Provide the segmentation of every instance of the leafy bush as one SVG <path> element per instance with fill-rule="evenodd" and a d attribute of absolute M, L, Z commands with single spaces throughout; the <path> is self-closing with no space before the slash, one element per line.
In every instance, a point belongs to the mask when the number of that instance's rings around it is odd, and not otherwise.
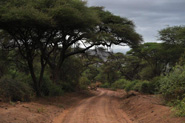
<path fill-rule="evenodd" d="M 33 91 L 30 86 L 26 83 L 18 80 L 14 78 L 14 79 L 10 76 L 5 76 L 0 79 L 0 96 L 7 100 L 8 101 L 30 101 L 33 96 Z"/>
<path fill-rule="evenodd" d="M 154 77 L 150 82 L 150 83 L 153 88 L 152 90 L 154 94 L 159 93 L 160 87 L 160 82 L 161 76 L 157 76 L 159 77 Z"/>
<path fill-rule="evenodd" d="M 150 82 L 146 80 L 135 80 L 131 83 L 134 83 L 132 85 L 133 87 L 131 89 L 139 92 L 153 94 L 158 92 L 158 85 L 159 87 L 157 79 L 155 79 L 151 81 Z"/>
<path fill-rule="evenodd" d="M 143 81 L 142 83 L 139 91 L 143 93 L 150 93 L 151 89 L 150 84 L 148 81 Z"/>
<path fill-rule="evenodd" d="M 134 84 L 133 90 L 140 92 L 142 84 L 143 84 L 143 81 L 139 80 L 134 80 L 135 86 Z"/>
<path fill-rule="evenodd" d="M 81 77 L 79 81 L 79 85 L 81 89 L 87 89 L 87 88 L 90 83 L 90 79 L 89 81 L 87 77 Z"/>
<path fill-rule="evenodd" d="M 125 85 L 130 82 L 131 81 L 129 81 L 125 79 L 120 79 L 116 81 L 112 84 L 112 88 L 123 89 L 127 86 Z"/>
<path fill-rule="evenodd" d="M 182 99 L 184 94 L 185 94 L 185 66 L 181 67 L 183 66 L 176 66 L 173 71 L 168 74 L 167 76 L 161 77 L 160 82 L 160 91 L 166 100 L 178 99 Z"/>
<path fill-rule="evenodd" d="M 172 110 L 176 112 L 174 113 L 178 116 L 183 117 L 185 116 L 185 98 L 181 99 L 183 100 L 178 100 L 178 99 L 170 102 L 170 105 L 175 107 L 172 108 L 174 109 Z"/>
<path fill-rule="evenodd" d="M 101 85 L 99 86 L 102 88 L 110 88 L 110 83 L 106 83 L 108 82 L 104 83 Z"/>
<path fill-rule="evenodd" d="M 66 81 L 68 82 L 64 81 L 60 81 L 60 86 L 61 86 L 63 91 L 68 92 L 74 92 L 77 86 L 76 87 L 76 82 L 72 81 Z"/>
<path fill-rule="evenodd" d="M 136 80 L 130 81 L 123 78 L 121 79 L 120 79 L 114 82 L 111 86 L 112 89 L 125 89 L 126 92 L 127 90 L 127 92 L 131 90 L 134 90 L 139 92 L 152 94 L 157 93 L 158 89 L 157 89 L 159 85 L 159 78 L 157 78 L 150 82 L 145 80 Z M 103 83 L 105 84 L 101 85 L 101 87 L 108 88 L 110 87 L 109 83 Z"/>
<path fill-rule="evenodd" d="M 136 84 L 135 81 L 129 81 L 131 82 L 127 82 L 125 86 L 125 91 L 127 92 L 131 90 L 134 90 L 134 85 Z"/>
<path fill-rule="evenodd" d="M 62 86 L 61 85 L 57 85 L 52 82 L 49 77 L 45 75 L 43 78 L 43 84 L 41 88 L 41 92 L 43 96 L 59 96 L 63 94 L 64 93 L 62 89 Z"/>
<path fill-rule="evenodd" d="M 107 78 L 105 74 L 106 73 L 102 73 L 104 72 L 100 70 L 100 72 L 95 78 L 95 80 L 100 81 L 104 83 L 107 83 Z"/>
<path fill-rule="evenodd" d="M 79 85 L 79 81 L 77 80 L 80 80 L 81 74 L 83 71 L 83 62 L 81 61 L 82 60 L 76 57 L 70 57 L 68 58 L 64 61 L 61 71 L 60 69 L 60 73 L 59 78 L 60 79 L 58 83 L 60 83 L 62 87 L 63 90 L 67 92 L 75 91 L 75 90 Z"/>
<path fill-rule="evenodd" d="M 139 72 L 139 77 L 140 75 L 141 79 L 148 80 L 152 78 L 153 76 L 153 70 L 150 66 L 146 66 Z"/>

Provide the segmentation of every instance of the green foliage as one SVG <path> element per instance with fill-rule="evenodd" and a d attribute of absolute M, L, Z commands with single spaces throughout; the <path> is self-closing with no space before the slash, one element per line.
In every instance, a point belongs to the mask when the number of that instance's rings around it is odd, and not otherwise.
<path fill-rule="evenodd" d="M 145 79 L 148 80 L 154 77 L 154 73 L 153 75 L 154 69 L 152 69 L 149 65 L 145 65 L 147 66 L 143 67 L 143 69 L 138 73 L 141 79 Z"/>
<path fill-rule="evenodd" d="M 140 92 L 145 93 L 150 93 L 151 89 L 150 83 L 148 81 L 144 81 L 144 83 L 143 81 L 140 88 Z"/>
<path fill-rule="evenodd" d="M 142 80 L 133 80 L 133 83 L 135 83 L 134 87 L 133 85 L 133 90 L 137 91 L 138 92 L 142 91 L 141 90 L 141 89 L 143 82 Z"/>
<path fill-rule="evenodd" d="M 134 90 L 144 93 L 153 94 L 158 93 L 159 84 L 157 80 L 158 79 L 153 79 L 152 81 L 140 80 L 136 82 L 134 83 L 136 83 L 134 87 Z"/>
<path fill-rule="evenodd" d="M 81 75 L 81 74 L 83 70 L 83 62 L 80 61 L 80 58 L 76 57 L 70 57 L 64 61 L 62 69 L 60 71 L 59 77 L 60 75 L 59 82 L 57 82 L 61 85 L 63 90 L 66 91 L 74 91 L 77 87 L 79 83 L 80 77 L 84 76 L 85 75 Z"/>
<path fill-rule="evenodd" d="M 64 91 L 63 90 L 62 85 L 58 85 L 52 82 L 48 76 L 46 74 L 43 78 L 43 83 L 41 89 L 41 94 L 44 96 L 59 96 L 63 95 Z"/>
<path fill-rule="evenodd" d="M 127 83 L 126 83 L 125 87 L 125 91 L 128 92 L 131 90 L 134 90 L 135 81 L 131 81 Z"/>
<path fill-rule="evenodd" d="M 154 77 L 151 81 L 150 79 L 150 83 L 151 91 L 149 91 L 153 94 L 159 94 L 160 92 L 160 82 L 161 76 L 157 76 L 159 77 Z"/>
<path fill-rule="evenodd" d="M 131 80 L 136 79 L 140 79 L 140 77 L 138 73 L 141 71 L 143 65 L 141 63 L 141 59 L 139 57 L 127 54 L 125 55 L 125 59 L 122 63 L 122 66 L 125 66 L 120 68 L 122 68 L 121 71 L 121 75 L 125 77 L 126 79 Z"/>
<path fill-rule="evenodd" d="M 160 91 L 165 98 L 166 100 L 177 99 L 182 99 L 185 92 L 185 66 L 181 66 L 177 65 L 173 70 L 173 71 L 168 74 L 168 75 L 161 78 L 160 81 Z"/>
<path fill-rule="evenodd" d="M 90 80 L 86 77 L 84 77 L 82 76 L 79 81 L 79 84 L 80 88 L 84 90 L 87 89 L 88 85 L 90 85 Z"/>
<path fill-rule="evenodd" d="M 121 79 L 120 79 L 114 82 L 112 85 L 113 88 L 121 89 L 125 89 L 127 83 L 131 82 L 123 78 Z"/>
<path fill-rule="evenodd" d="M 135 81 L 131 81 L 126 84 L 124 89 L 128 92 L 128 91 L 133 90 L 143 93 L 153 94 L 153 89 L 155 88 L 151 83 L 151 82 L 144 80 L 133 80 Z"/>
<path fill-rule="evenodd" d="M 1 38 L 2 43 L 9 47 L 17 50 L 25 61 L 27 67 L 32 78 L 32 84 L 36 92 L 37 96 L 40 96 L 40 90 L 46 90 L 42 92 L 47 95 L 54 95 L 46 91 L 50 90 L 47 86 L 49 85 L 54 88 L 60 90 L 55 87 L 48 81 L 44 82 L 45 81 L 43 77 L 46 67 L 50 66 L 53 81 L 59 85 L 63 82 L 63 88 L 69 87 L 74 88 L 78 85 L 78 82 L 81 71 L 79 71 L 78 62 L 69 62 L 65 60 L 68 58 L 76 54 L 83 53 L 87 50 L 95 46 L 101 45 L 105 46 L 118 45 L 128 44 L 130 46 L 134 46 L 142 42 L 142 37 L 137 33 L 135 31 L 133 22 L 125 18 L 120 17 L 113 14 L 105 10 L 101 7 L 88 7 L 84 1 L 80 0 L 8 0 L 4 1 L 6 0 L 0 1 L 0 35 L 3 34 L 7 35 L 7 38 Z M 119 78 L 119 72 L 110 72 L 113 70 L 114 66 L 107 65 L 104 70 L 108 73 L 106 79 L 111 83 Z M 96 75 L 92 75 L 88 77 L 88 79 L 92 78 L 94 79 Z M 41 64 L 38 68 L 33 66 L 37 64 Z M 80 44 L 87 45 L 82 48 Z"/>
<path fill-rule="evenodd" d="M 15 78 L 13 78 L 10 76 L 3 76 L 0 80 L 0 96 L 10 101 L 30 101 L 33 96 L 33 91 L 30 86 L 26 83 Z"/>
<path fill-rule="evenodd" d="M 106 62 L 104 62 L 104 64 L 100 66 L 99 70 L 99 74 L 94 78 L 97 80 L 104 83 L 107 82 L 109 82 L 110 85 L 120 78 L 121 76 L 121 72 L 124 59 L 124 55 L 121 53 L 118 53 L 114 54 L 110 54 L 109 57 L 108 57 Z"/>
<path fill-rule="evenodd" d="M 184 46 L 185 44 L 184 40 L 185 38 L 184 34 L 185 32 L 185 26 L 175 26 L 171 27 L 168 27 L 159 31 L 159 39 L 163 41 L 167 44 L 180 44 Z"/>
<path fill-rule="evenodd" d="M 101 84 L 100 87 L 103 88 L 110 88 L 110 83 L 106 83 L 108 82 Z"/>
<path fill-rule="evenodd" d="M 8 56 L 8 52 L 4 51 L 0 51 L 0 77 L 1 77 L 6 74 L 8 70 L 8 66 L 10 63 L 7 56 Z M 5 66 L 5 64 L 6 64 L 6 65 Z"/>
<path fill-rule="evenodd" d="M 95 78 L 95 80 L 105 83 L 107 83 L 108 79 L 107 81 L 107 76 L 103 71 L 101 68 L 99 71 L 99 73 Z M 110 84 L 109 83 L 109 85 L 110 85 Z"/>
<path fill-rule="evenodd" d="M 176 115 L 182 117 L 184 117 L 185 115 L 185 98 L 181 99 L 183 100 L 177 100 L 174 102 L 173 103 L 174 108 L 172 109 L 174 110 Z"/>
<path fill-rule="evenodd" d="M 135 78 L 138 79 L 147 80 L 151 80 L 153 77 L 160 76 L 160 74 L 165 71 L 167 66 L 171 67 L 175 65 L 184 52 L 184 47 L 181 45 L 175 44 L 157 43 L 153 43 L 149 42 L 151 43 L 146 43 L 142 44 L 137 47 L 132 49 L 126 54 L 133 57 L 133 56 L 137 57 L 133 59 L 137 60 L 135 59 L 138 58 L 139 60 L 139 65 L 138 63 L 136 69 L 137 74 L 135 73 L 136 75 L 138 74 L 140 78 Z"/>
<path fill-rule="evenodd" d="M 85 68 L 85 70 L 82 74 L 82 76 L 88 77 L 86 78 L 91 81 L 95 81 L 95 77 L 97 77 L 96 79 L 100 81 L 101 79 L 101 77 L 99 78 L 97 76 L 99 73 L 98 68 L 99 67 L 97 67 L 93 64 L 94 65 L 89 65 L 89 66 Z M 99 75 L 99 76 L 100 76 L 101 75 Z"/>
<path fill-rule="evenodd" d="M 125 91 L 129 92 L 130 90 L 134 90 L 139 92 L 144 93 L 154 94 L 156 91 L 156 84 L 145 80 L 135 80 L 131 81 L 124 79 L 120 79 L 116 81 L 112 84 L 111 88 L 118 89 L 125 89 Z"/>

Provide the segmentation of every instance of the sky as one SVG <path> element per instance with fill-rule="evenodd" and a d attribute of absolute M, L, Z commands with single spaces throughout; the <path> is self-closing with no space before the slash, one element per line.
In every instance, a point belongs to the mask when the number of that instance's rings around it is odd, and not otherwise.
<path fill-rule="evenodd" d="M 87 0 L 88 7 L 89 6 L 104 6 L 106 11 L 107 10 L 111 12 L 116 15 L 118 15 L 122 17 L 125 17 L 131 20 L 135 23 L 136 28 L 135 28 L 137 33 L 141 34 L 143 37 L 144 42 L 159 42 L 158 38 L 158 31 L 165 28 L 169 26 L 174 26 L 185 25 L 185 0 Z M 130 49 L 127 47 L 122 47 L 114 46 L 113 48 L 114 52 L 122 52 L 124 53 Z"/>

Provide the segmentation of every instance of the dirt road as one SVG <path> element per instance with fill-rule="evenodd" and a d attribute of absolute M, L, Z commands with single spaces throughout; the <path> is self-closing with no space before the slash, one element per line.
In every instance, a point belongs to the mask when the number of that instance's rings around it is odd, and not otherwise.
<path fill-rule="evenodd" d="M 168 107 L 163 104 L 163 100 L 160 95 L 150 95 L 140 94 L 136 92 L 131 92 L 127 94 L 124 90 L 113 91 L 102 89 L 98 89 L 98 91 L 78 92 L 70 93 L 66 93 L 65 95 L 58 97 L 40 98 L 32 102 L 24 102 L 18 103 L 14 102 L 10 103 L 0 102 L 0 123 L 132 123 L 185 123 L 185 117 L 176 117 L 175 112 L 171 111 L 172 107 Z"/>
<path fill-rule="evenodd" d="M 118 100 L 120 98 L 118 98 L 119 96 L 117 92 L 101 89 L 97 90 L 100 92 L 98 95 L 82 100 L 79 104 L 64 112 L 55 119 L 54 118 L 54 123 L 131 123 L 131 122 L 128 116 L 123 111 L 120 107 L 120 104 Z"/>

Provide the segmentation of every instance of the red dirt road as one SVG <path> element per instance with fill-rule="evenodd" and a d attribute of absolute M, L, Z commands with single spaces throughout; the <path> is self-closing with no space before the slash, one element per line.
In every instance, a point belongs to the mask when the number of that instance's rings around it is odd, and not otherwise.
<path fill-rule="evenodd" d="M 97 90 L 100 92 L 98 95 L 82 100 L 79 104 L 75 106 L 70 109 L 65 111 L 60 115 L 54 119 L 54 123 L 130 123 L 132 122 L 123 110 L 121 109 L 119 101 L 118 102 L 119 97 L 119 93 L 115 91 L 111 91 L 102 89 Z"/>
<path fill-rule="evenodd" d="M 163 100 L 160 95 L 148 95 L 140 94 L 136 92 L 129 92 L 128 94 L 123 90 L 112 91 L 103 89 L 98 89 L 98 91 L 92 91 L 69 93 L 64 95 L 60 97 L 41 98 L 36 100 L 32 102 L 26 102 L 15 103 L 17 102 L 8 103 L 0 102 L 0 123 L 132 123 L 185 123 L 185 117 L 176 117 L 175 112 L 171 111 L 172 107 L 168 107 L 163 104 Z"/>

